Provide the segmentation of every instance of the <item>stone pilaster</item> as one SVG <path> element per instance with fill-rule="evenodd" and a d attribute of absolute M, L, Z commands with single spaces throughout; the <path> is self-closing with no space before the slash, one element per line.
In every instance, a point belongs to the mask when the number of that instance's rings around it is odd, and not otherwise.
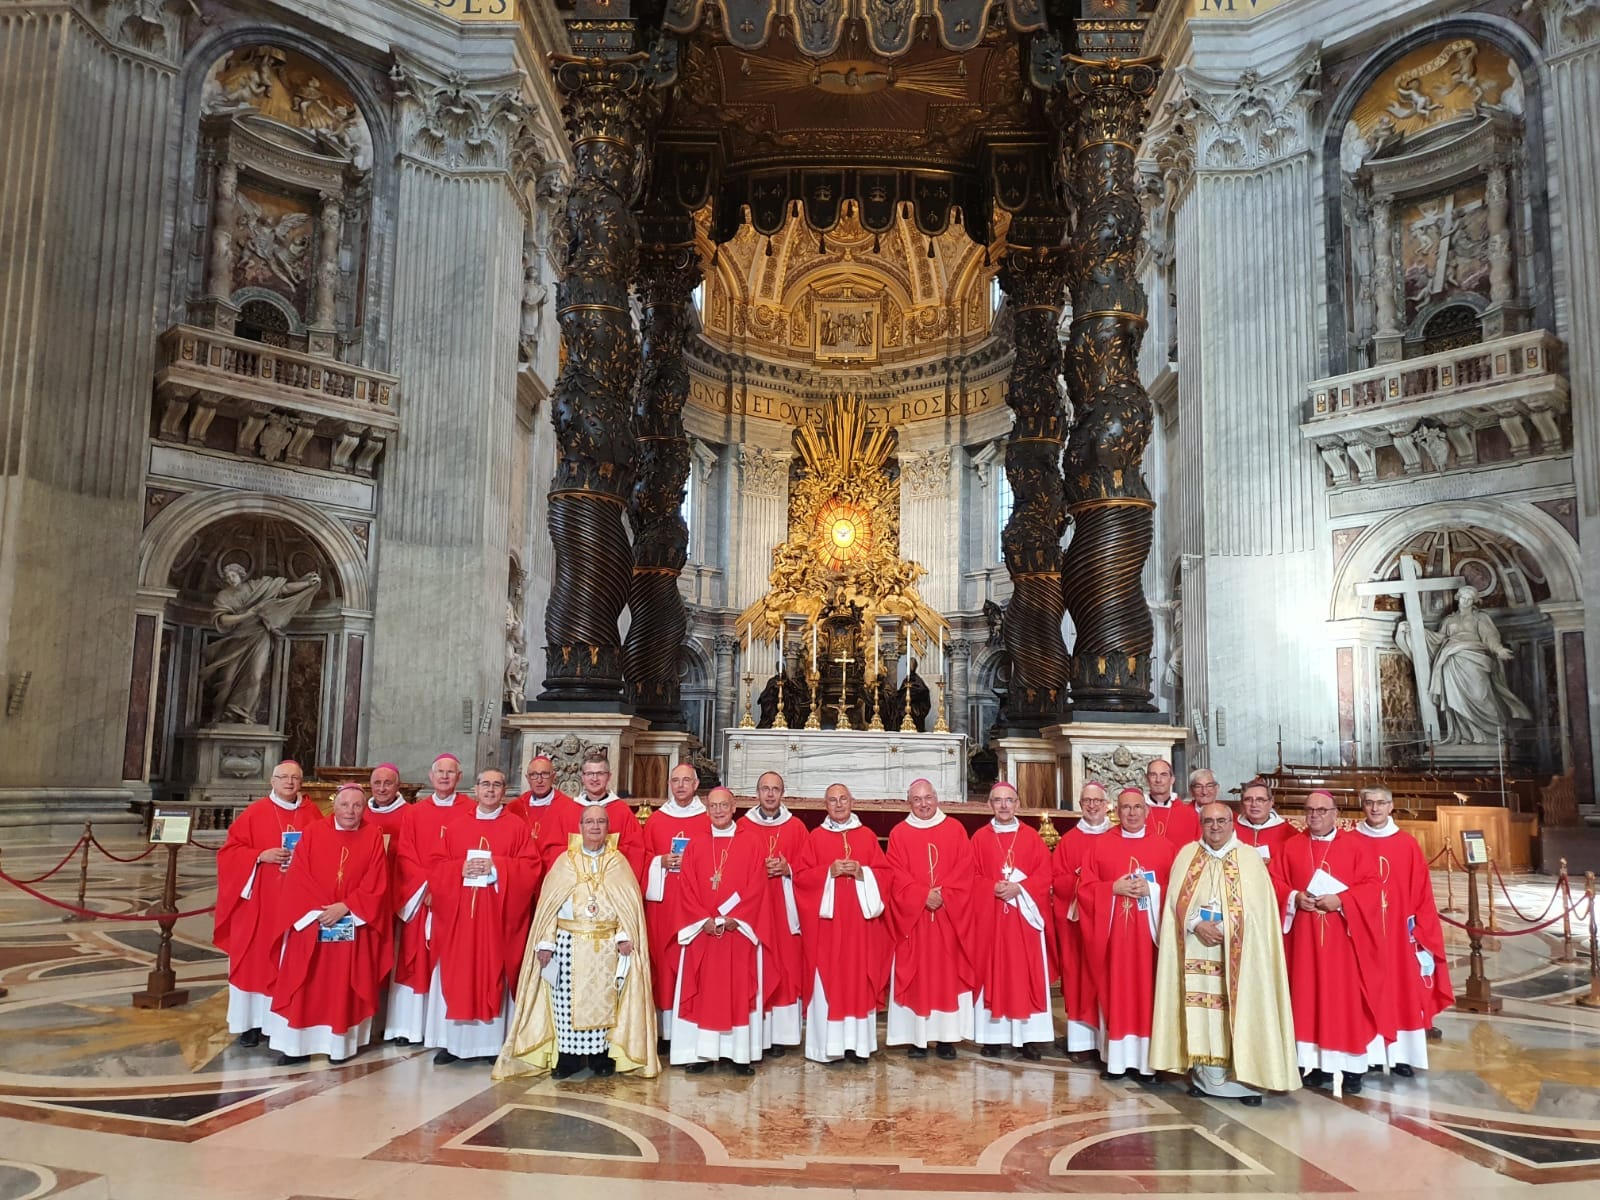
<path fill-rule="evenodd" d="M 736 722 L 735 714 L 739 700 L 739 688 L 735 673 L 735 653 L 738 647 L 738 640 L 730 634 L 718 634 L 713 638 L 715 686 L 714 726 L 712 732 L 714 743 L 713 753 L 720 755 L 722 751 L 722 734 L 725 729 L 732 728 Z"/>
<path fill-rule="evenodd" d="M 1000 283 L 1010 300 L 1013 319 L 1014 358 L 1007 401 L 1014 414 L 1014 426 L 1005 448 L 1005 471 L 1015 501 L 1001 536 L 1003 555 L 1014 588 L 1003 617 L 1003 639 L 1012 667 L 1003 719 L 1011 731 L 1037 730 L 1058 720 L 1070 661 L 1060 632 L 1063 614 L 1061 541 L 1066 521 L 1061 462 L 1066 423 L 1056 382 L 1062 363 L 1056 330 L 1064 302 L 1066 254 L 1057 247 L 1018 246 L 1007 253 L 1000 266 Z"/>
<path fill-rule="evenodd" d="M 729 543 L 749 550 L 728 564 L 732 593 L 729 606 L 741 610 L 766 592 L 772 563 L 771 551 L 787 538 L 789 475 L 792 452 L 769 450 L 751 446 L 741 446 L 738 455 L 738 494 L 737 527 Z"/>
<path fill-rule="evenodd" d="M 1153 504 L 1142 476 L 1141 461 L 1151 428 L 1151 404 L 1138 375 L 1138 358 L 1146 323 L 1146 297 L 1138 278 L 1137 257 L 1143 217 L 1138 198 L 1135 153 L 1143 128 L 1145 105 L 1159 80 L 1155 65 L 1148 60 L 1072 60 L 1067 61 L 1065 85 L 1075 103 L 1063 150 L 1063 172 L 1076 204 L 1070 287 L 1074 305 L 1065 372 L 1077 418 L 1064 462 L 1066 502 L 1074 521 L 1073 537 L 1061 569 L 1065 601 L 1077 630 L 1071 674 L 1073 708 L 1089 712 L 1150 710 L 1153 625 L 1143 591 L 1142 572 L 1153 539 Z"/>
<path fill-rule="evenodd" d="M 1600 747 L 1600 604 L 1595 601 L 1600 595 L 1600 195 L 1595 186 L 1600 157 L 1594 131 L 1595 114 L 1600 111 L 1600 4 L 1593 0 L 1543 0 L 1549 82 L 1548 103 L 1555 143 L 1561 148 L 1552 158 L 1560 185 L 1559 238 L 1565 243 L 1566 283 L 1565 328 L 1558 329 L 1568 350 L 1580 543 L 1583 548 L 1584 642 L 1587 663 L 1589 746 Z M 1593 804 L 1595 795 L 1579 798 Z"/>
<path fill-rule="evenodd" d="M 556 564 L 546 614 L 546 675 L 541 700 L 553 703 L 587 702 L 620 705 L 623 698 L 623 662 L 618 620 L 628 600 L 633 558 L 623 518 L 635 478 L 636 454 L 632 426 L 633 385 L 638 371 L 638 344 L 629 307 L 629 290 L 638 266 L 639 228 L 630 206 L 640 182 L 647 90 L 643 63 L 630 59 L 562 57 L 556 65 L 556 79 L 565 96 L 563 118 L 574 152 L 575 176 L 566 207 L 566 271 L 558 285 L 556 305 L 568 356 L 554 388 L 551 410 L 558 443 L 557 463 L 549 492 L 548 521 Z"/>
<path fill-rule="evenodd" d="M 952 509 L 952 453 L 947 447 L 919 453 L 902 450 L 899 456 L 900 474 L 900 545 L 902 558 L 921 563 L 929 572 L 918 585 L 924 601 L 937 611 L 949 611 L 957 607 L 958 544 L 949 531 L 958 524 L 958 516 Z"/>
<path fill-rule="evenodd" d="M 650 720 L 653 729 L 683 729 L 677 655 L 687 633 L 688 620 L 677 579 L 687 559 L 688 530 L 680 512 L 691 465 L 689 445 L 681 415 L 691 385 L 683 354 L 688 331 L 688 305 L 701 273 L 690 219 L 684 218 L 675 232 L 681 240 L 649 243 L 641 254 L 638 292 L 643 308 L 642 363 L 633 409 L 638 440 L 639 472 L 629 516 L 634 533 L 632 578 L 629 596 L 631 621 L 624 649 L 628 694 L 638 714 Z"/>
<path fill-rule="evenodd" d="M 399 116 L 392 331 L 394 370 L 406 380 L 405 431 L 386 454 L 384 500 L 379 512 L 382 584 L 377 590 L 368 745 L 373 756 L 396 760 L 407 778 L 418 778 L 441 744 L 484 763 L 496 754 L 505 657 L 504 614 L 517 422 L 516 373 L 522 275 L 520 253 L 525 219 L 513 170 L 513 153 L 527 122 L 519 75 L 467 78 L 403 57 L 392 72 Z"/>
<path fill-rule="evenodd" d="M 972 642 L 958 638 L 948 643 L 946 649 L 949 679 L 947 702 L 949 706 L 949 723 L 953 731 L 975 737 L 975 731 L 971 728 L 969 719 L 970 681 L 970 670 L 972 654 Z"/>
<path fill-rule="evenodd" d="M 163 301 L 160 271 L 166 142 L 172 130 L 185 4 L 115 0 L 105 3 L 0 3 L 0 231 L 0 468 L 0 745 L 0 822 L 14 804 L 28 804 L 37 817 L 87 803 L 122 809 L 140 782 L 155 630 L 138 624 L 132 581 L 137 578 L 143 480 L 156 349 L 152 316 Z"/>
<path fill-rule="evenodd" d="M 1291 760 L 1316 736 L 1336 736 L 1334 654 L 1322 635 L 1330 568 L 1319 461 L 1300 436 L 1298 396 L 1317 371 L 1316 275 L 1305 266 L 1322 260 L 1313 218 L 1310 124 L 1319 59 L 1311 47 L 1273 73 L 1218 78 L 1184 67 L 1179 110 L 1195 142 L 1195 181 L 1178 216 L 1179 421 L 1184 452 L 1173 468 L 1197 521 L 1187 526 L 1183 549 L 1184 718 L 1205 743 L 1191 744 L 1192 756 L 1228 779 L 1249 778 L 1281 724 Z"/>

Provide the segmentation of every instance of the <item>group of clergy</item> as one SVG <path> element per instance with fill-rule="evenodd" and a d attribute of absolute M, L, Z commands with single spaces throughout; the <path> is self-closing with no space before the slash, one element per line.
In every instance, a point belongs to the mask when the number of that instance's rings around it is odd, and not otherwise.
<path fill-rule="evenodd" d="M 585 756 L 577 798 L 559 792 L 549 758 L 530 761 L 527 791 L 509 801 L 503 772 L 480 770 L 472 797 L 458 792 L 460 762 L 444 753 L 430 767 L 430 789 L 408 804 L 391 763 L 337 792 L 329 818 L 300 797 L 301 768 L 289 761 L 274 768 L 271 793 L 242 812 L 219 855 L 216 942 L 229 956 L 229 1027 L 247 1048 L 266 1041 L 288 1064 L 319 1053 L 341 1062 L 375 1038 L 436 1049 L 435 1063 L 493 1059 L 495 1076 L 657 1073 L 663 1060 L 699 1075 L 723 1062 L 740 1075 L 796 1046 L 811 1060 L 865 1062 L 877 1049 L 882 1009 L 888 1042 L 913 1058 L 955 1058 L 960 1041 L 1035 1062 L 1056 1039 L 1050 985 L 1060 980 L 1066 1024 L 1061 1048 L 1079 1062 L 1098 1055 L 1107 1079 L 1187 1070 L 1193 1090 L 1258 1103 L 1261 1093 L 1319 1084 L 1351 1092 L 1373 1065 L 1407 1075 L 1424 1066 L 1432 1016 L 1451 1001 L 1440 925 L 1422 852 L 1392 821 L 1393 798 L 1380 788 L 1362 793 L 1365 821 L 1342 831 L 1332 795 L 1309 796 L 1304 834 L 1274 812 L 1270 786 L 1259 780 L 1244 787 L 1237 819 L 1207 770 L 1190 776 L 1190 801 L 1172 796 L 1172 767 L 1159 759 L 1115 800 L 1096 782 L 1079 795 L 1082 817 L 1053 850 L 1018 815 L 1018 791 L 1004 782 L 990 790 L 991 820 L 970 836 L 923 779 L 908 789 L 909 812 L 882 846 L 857 816 L 846 784 L 827 788 L 825 820 L 809 831 L 788 809 L 777 773 L 760 777 L 755 806 L 737 820 L 733 793 L 716 787 L 701 801 L 695 768 L 681 763 L 669 775 L 670 798 L 642 824 L 610 788 L 610 765 L 601 752 Z"/>

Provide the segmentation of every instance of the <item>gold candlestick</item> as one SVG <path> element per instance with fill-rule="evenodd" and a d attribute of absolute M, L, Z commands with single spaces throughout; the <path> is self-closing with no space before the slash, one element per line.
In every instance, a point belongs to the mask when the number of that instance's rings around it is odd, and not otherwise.
<path fill-rule="evenodd" d="M 777 710 L 772 728 L 786 730 L 790 728 L 786 718 L 783 697 L 785 678 L 784 674 L 780 672 L 778 679 Z"/>
<path fill-rule="evenodd" d="M 755 723 L 753 719 L 751 705 L 753 681 L 754 677 L 753 673 L 746 671 L 743 675 L 746 693 L 743 717 L 738 728 L 746 729 L 755 728 Z"/>
<path fill-rule="evenodd" d="M 899 727 L 899 732 L 918 732 L 913 722 L 910 704 L 910 693 L 909 689 L 910 677 L 909 672 L 903 688 L 903 710 L 902 717 Z"/>
<path fill-rule="evenodd" d="M 945 733 L 949 732 L 945 709 L 944 694 L 944 678 L 941 674 L 936 680 L 937 696 L 937 717 L 934 732 Z"/>

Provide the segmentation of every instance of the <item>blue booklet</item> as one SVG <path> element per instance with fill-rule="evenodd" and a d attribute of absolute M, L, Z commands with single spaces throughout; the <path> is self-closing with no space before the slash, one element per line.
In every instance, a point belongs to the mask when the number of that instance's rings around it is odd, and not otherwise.
<path fill-rule="evenodd" d="M 1209 922 L 1220 923 L 1223 918 L 1223 914 L 1219 907 L 1203 906 L 1199 910 L 1199 918 L 1201 922 Z"/>
<path fill-rule="evenodd" d="M 348 913 L 330 926 L 319 927 L 318 942 L 353 942 L 355 938 L 355 927 L 353 916 Z"/>
<path fill-rule="evenodd" d="M 688 835 L 680 834 L 673 837 L 671 841 L 671 854 L 680 855 L 687 849 L 691 839 Z"/>
<path fill-rule="evenodd" d="M 298 830 L 282 831 L 281 838 L 281 848 L 290 851 L 290 859 L 281 864 L 280 869 L 285 871 L 292 860 L 293 853 L 297 846 L 303 831 Z"/>
<path fill-rule="evenodd" d="M 1151 887 L 1155 887 L 1158 882 L 1154 871 L 1142 870 L 1134 873 L 1136 876 L 1144 878 Z M 1150 911 L 1150 896 L 1138 897 L 1138 910 L 1143 911 Z"/>

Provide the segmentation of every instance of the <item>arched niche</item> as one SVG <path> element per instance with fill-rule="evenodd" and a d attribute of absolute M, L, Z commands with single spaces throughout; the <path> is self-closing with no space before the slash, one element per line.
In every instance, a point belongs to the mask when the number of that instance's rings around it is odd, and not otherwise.
<path fill-rule="evenodd" d="M 1414 664 L 1395 639 L 1405 613 L 1402 598 L 1387 592 L 1400 586 L 1402 557 L 1414 560 L 1424 581 L 1459 578 L 1481 593 L 1480 604 L 1512 655 L 1504 667 L 1507 685 L 1533 712 L 1532 720 L 1515 725 L 1506 747 L 1507 761 L 1518 767 L 1559 773 L 1571 767 L 1571 731 L 1575 718 L 1587 722 L 1587 699 L 1567 681 L 1566 660 L 1573 649 L 1565 633 L 1581 626 L 1578 548 L 1557 520 L 1529 505 L 1480 500 L 1429 504 L 1393 515 L 1364 531 L 1336 570 L 1330 609 L 1332 640 L 1338 660 L 1340 733 L 1347 763 L 1419 766 L 1438 755 L 1425 733 Z M 1455 586 L 1424 589 L 1416 600 L 1424 626 L 1432 631 L 1456 607 Z"/>
<path fill-rule="evenodd" d="M 152 622 L 157 631 L 151 657 L 150 703 L 144 715 L 145 775 L 157 797 L 181 793 L 187 784 L 178 739 L 216 720 L 215 701 L 202 676 L 207 647 L 217 636 L 213 606 L 228 567 L 238 567 L 247 579 L 320 577 L 312 602 L 289 622 L 273 645 L 257 712 L 257 722 L 284 734 L 284 753 L 302 762 L 309 773 L 318 766 L 359 762 L 363 746 L 363 702 L 372 625 L 372 590 L 366 550 L 349 525 L 301 501 L 262 493 L 201 491 L 172 500 L 150 523 L 141 540 L 139 574 L 140 620 Z"/>

